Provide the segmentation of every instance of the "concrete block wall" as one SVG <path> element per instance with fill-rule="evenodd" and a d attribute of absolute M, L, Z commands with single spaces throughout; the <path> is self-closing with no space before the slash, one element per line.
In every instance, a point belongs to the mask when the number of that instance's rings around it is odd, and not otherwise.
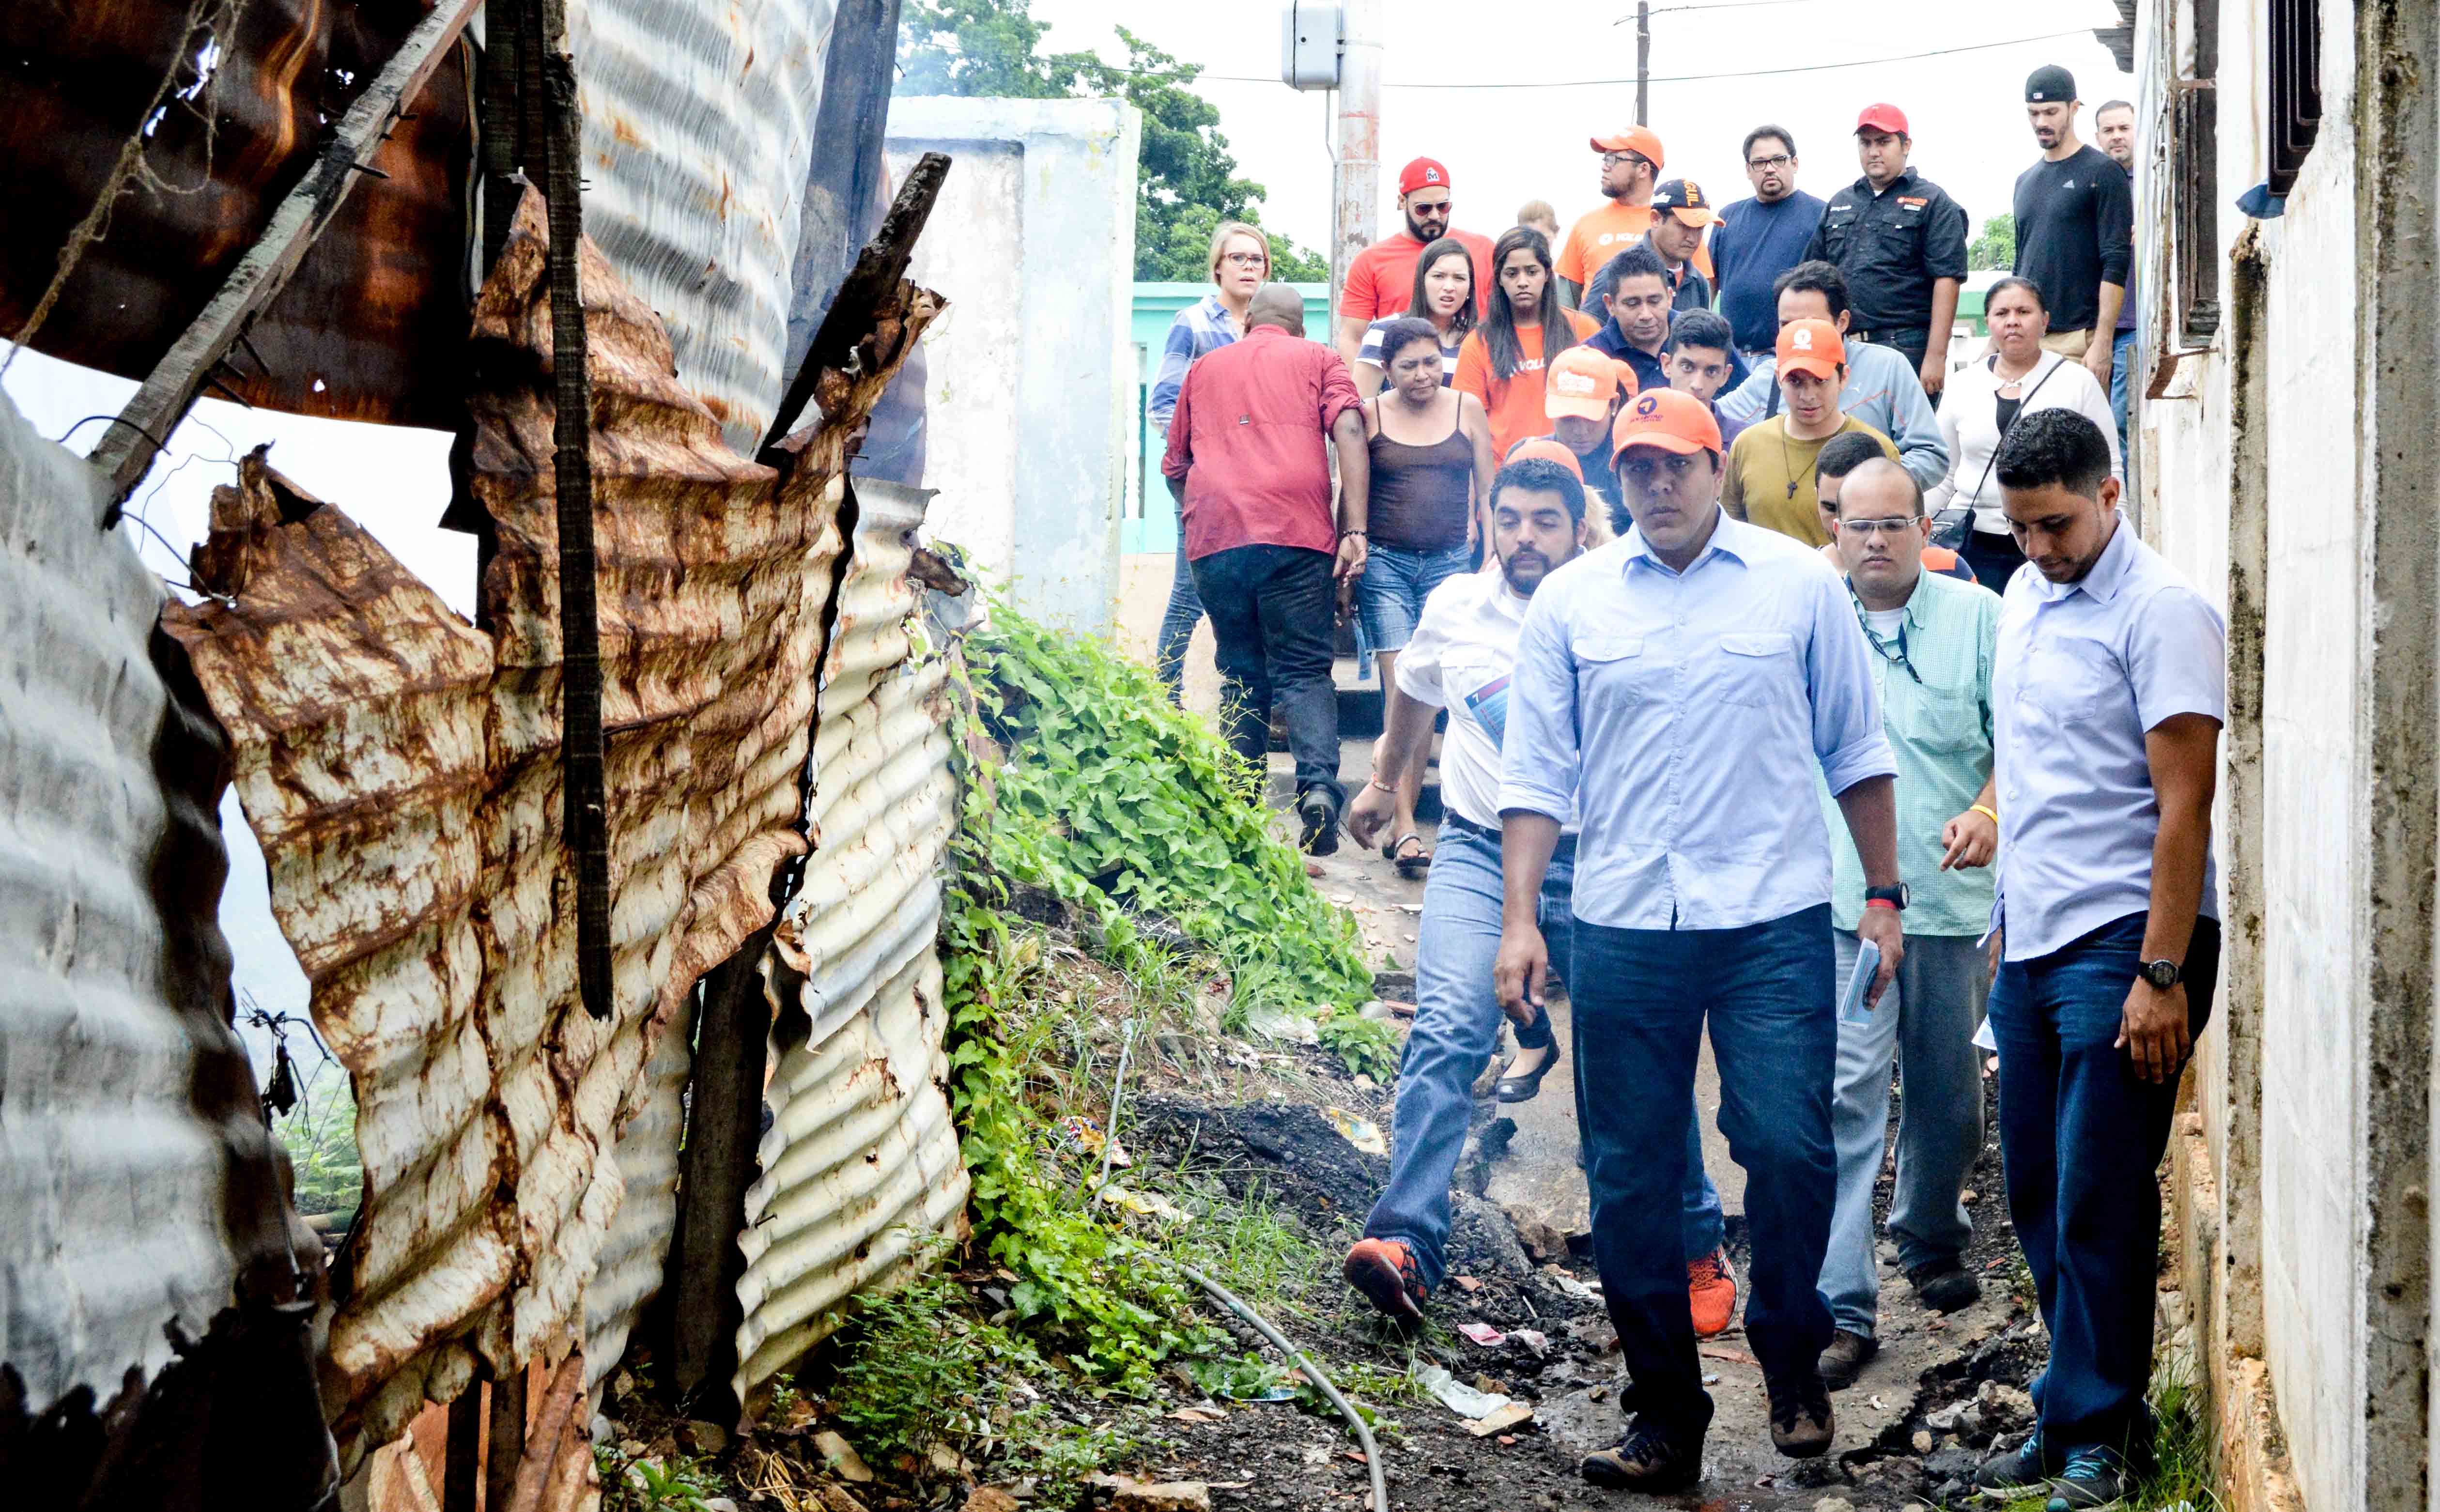
<path fill-rule="evenodd" d="M 2217 817 L 2228 939 L 2220 1009 L 2199 1051 L 2174 1153 L 2182 1281 L 2220 1428 L 2229 1503 L 2238 1508 L 2436 1506 L 2429 1471 L 2432 1133 L 2433 859 L 2440 783 L 2432 664 L 2440 643 L 2440 513 L 2434 496 L 2435 168 L 2434 91 L 2423 65 L 2440 33 L 2431 7 L 2322 7 L 2321 131 L 2280 218 L 2250 223 L 2232 202 L 2266 175 L 2268 12 L 2201 1 L 2144 9 L 2140 34 L 2148 129 L 2165 129 L 2200 11 L 2217 10 L 2218 243 L 2204 252 L 2220 276 L 2221 326 L 2207 351 L 2184 357 L 2142 418 L 2144 532 L 2229 612 L 2232 702 Z M 2180 350 L 2163 248 L 2180 183 L 2142 210 L 2153 351 Z"/>
<path fill-rule="evenodd" d="M 898 180 L 924 151 L 945 151 L 955 162 L 908 273 L 950 304 L 927 337 L 927 487 L 937 490 L 924 533 L 966 548 L 984 582 L 1008 592 L 1024 612 L 1084 633 L 1109 630 L 1119 591 L 1119 533 L 1138 389 L 1130 335 L 1139 113 L 1124 100 L 1050 100 L 909 97 L 891 100 L 887 158 Z"/>

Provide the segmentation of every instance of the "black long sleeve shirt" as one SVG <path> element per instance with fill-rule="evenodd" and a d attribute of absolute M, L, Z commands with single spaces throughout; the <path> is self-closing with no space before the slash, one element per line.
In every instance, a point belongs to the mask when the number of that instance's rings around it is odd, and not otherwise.
<path fill-rule="evenodd" d="M 2052 332 L 2091 329 L 2098 319 L 2098 289 L 2103 282 L 2126 286 L 2132 263 L 2132 206 L 2129 175 L 2106 154 L 2088 145 L 2061 161 L 2039 160 L 2020 175 L 2013 190 L 2016 243 L 2015 273 L 2033 281 L 2042 291 Z"/>

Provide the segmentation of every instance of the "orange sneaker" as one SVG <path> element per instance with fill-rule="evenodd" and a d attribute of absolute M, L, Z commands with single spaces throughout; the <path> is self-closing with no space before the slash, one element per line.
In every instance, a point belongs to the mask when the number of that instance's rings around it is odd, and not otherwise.
<path fill-rule="evenodd" d="M 1423 1304 L 1428 1297 L 1411 1247 L 1403 1240 L 1370 1238 L 1359 1240 L 1349 1251 L 1341 1271 L 1349 1284 L 1368 1298 L 1380 1312 L 1402 1322 L 1421 1322 Z"/>
<path fill-rule="evenodd" d="M 1687 1264 L 1691 1309 L 1695 1330 L 1698 1338 L 1712 1338 L 1726 1330 L 1733 1318 L 1738 1295 L 1737 1283 L 1724 1248 Z"/>

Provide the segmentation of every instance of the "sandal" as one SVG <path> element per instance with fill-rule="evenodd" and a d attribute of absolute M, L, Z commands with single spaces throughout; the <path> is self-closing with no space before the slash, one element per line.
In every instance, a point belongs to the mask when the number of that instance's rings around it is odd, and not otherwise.
<path fill-rule="evenodd" d="M 1408 831 L 1382 848 L 1383 858 L 1390 860 L 1404 878 L 1412 879 L 1427 873 L 1432 855 L 1426 851 L 1422 851 L 1423 839 L 1419 833 Z M 1418 853 L 1413 855 L 1400 854 L 1409 842 L 1419 847 Z"/>

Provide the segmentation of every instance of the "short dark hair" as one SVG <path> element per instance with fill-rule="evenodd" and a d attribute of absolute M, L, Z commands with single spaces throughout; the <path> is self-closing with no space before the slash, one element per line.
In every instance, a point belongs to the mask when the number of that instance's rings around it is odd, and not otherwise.
<path fill-rule="evenodd" d="M 1495 510 L 1501 492 L 1511 489 L 1559 494 L 1572 520 L 1580 524 L 1586 516 L 1586 491 L 1580 479 L 1560 463 L 1543 458 L 1530 457 L 1505 464 L 1496 474 L 1488 495 Z"/>
<path fill-rule="evenodd" d="M 1796 156 L 1798 151 L 1791 134 L 1784 127 L 1774 124 L 1763 124 L 1746 134 L 1741 149 L 1741 161 L 1749 163 L 1755 142 L 1766 137 L 1774 137 L 1782 141 L 1790 156 Z"/>
<path fill-rule="evenodd" d="M 1387 323 L 1379 333 L 1378 347 L 1381 366 L 1385 372 L 1399 352 L 1417 341 L 1431 341 L 1436 352 L 1442 351 L 1440 334 L 1427 319 L 1410 315 L 1397 318 Z"/>
<path fill-rule="evenodd" d="M 2122 99 L 2114 99 L 2101 104 L 2095 111 L 2096 121 L 2099 114 L 2115 109 L 2125 109 L 2133 114 L 2135 108 L 2131 101 Z"/>
<path fill-rule="evenodd" d="M 1610 293 L 1614 295 L 1620 284 L 1629 278 L 1649 276 L 1660 279 L 1665 289 L 1669 281 L 1668 270 L 1659 254 L 1646 243 L 1640 243 L 1611 259 L 1607 268 Z"/>
<path fill-rule="evenodd" d="M 1865 431 L 1850 431 L 1833 437 L 1821 450 L 1816 461 L 1816 480 L 1825 477 L 1842 478 L 1866 460 L 1884 456 L 1878 437 Z"/>
<path fill-rule="evenodd" d="M 2048 313 L 2047 301 L 2038 284 L 2027 278 L 2011 275 L 1997 280 L 1986 288 L 1983 294 L 1983 302 L 1986 313 L 2003 293 L 2020 290 L 2031 296 L 2038 308 Z"/>
<path fill-rule="evenodd" d="M 2109 441 L 2096 423 L 2074 409 L 2046 408 L 2022 415 L 2001 441 L 1992 466 L 2002 489 L 2026 490 L 2056 485 L 2088 498 L 2098 499 L 2102 483 L 2111 476 Z"/>
<path fill-rule="evenodd" d="M 1674 352 L 1684 347 L 1716 349 L 1734 357 L 1733 333 L 1728 321 L 1717 314 L 1707 310 L 1690 310 L 1677 313 L 1663 349 L 1663 352 Z"/>
<path fill-rule="evenodd" d="M 1772 283 L 1773 305 L 1788 290 L 1821 293 L 1827 302 L 1829 318 L 1833 321 L 1849 308 L 1847 282 L 1840 268 L 1833 262 L 1817 260 L 1797 263 L 1777 277 Z"/>

